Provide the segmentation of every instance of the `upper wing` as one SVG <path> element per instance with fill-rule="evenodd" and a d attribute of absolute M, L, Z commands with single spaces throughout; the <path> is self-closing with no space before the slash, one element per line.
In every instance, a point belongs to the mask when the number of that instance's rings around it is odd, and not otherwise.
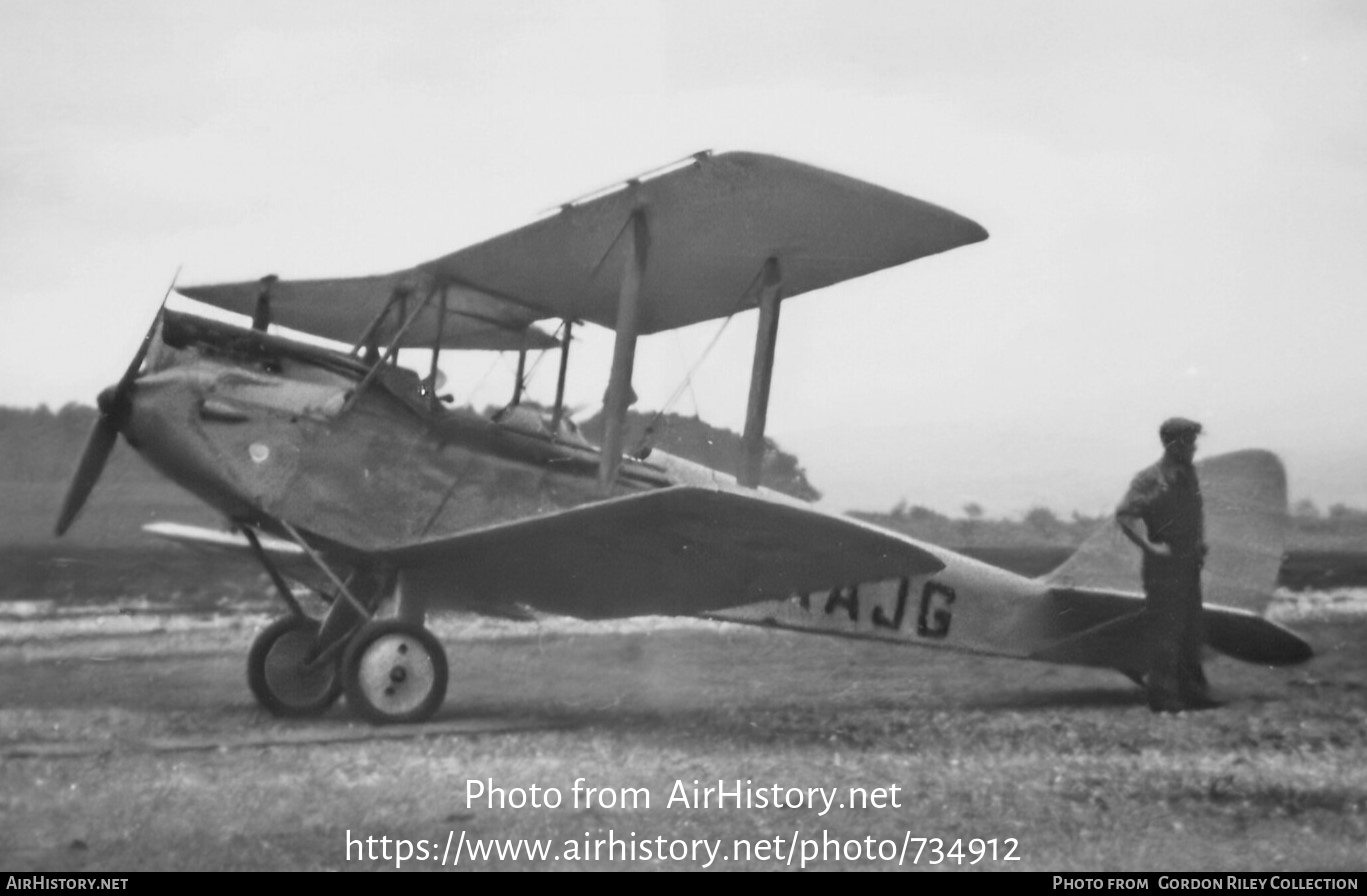
<path fill-rule="evenodd" d="M 589 321 L 614 328 L 626 250 L 620 236 L 634 211 L 644 213 L 650 241 L 641 295 L 639 333 L 647 334 L 728 315 L 757 305 L 759 273 L 769 258 L 778 261 L 784 296 L 789 297 L 987 238 L 984 228 L 954 212 L 853 178 L 773 156 L 736 152 L 699 156 L 683 168 L 629 182 L 622 189 L 568 205 L 549 217 L 405 271 L 371 277 L 276 282 L 270 287 L 273 321 L 294 329 L 349 342 L 356 341 L 398 288 L 422 289 L 430 285 L 447 291 L 448 325 L 456 328 L 449 347 L 522 347 L 485 344 L 524 330 L 533 320 L 555 317 Z M 183 295 L 251 316 L 264 284 L 248 282 L 179 289 Z M 435 305 L 404 335 L 403 346 L 431 347 L 435 337 Z M 380 342 L 396 325 L 388 321 Z"/>
<path fill-rule="evenodd" d="M 647 334 L 724 316 L 756 305 L 759 291 L 753 287 L 767 258 L 778 260 L 785 298 L 987 238 L 987 232 L 973 221 L 940 207 L 853 178 L 773 156 L 736 152 L 698 158 L 687 166 L 561 210 L 558 214 L 420 266 L 441 280 L 462 283 L 542 309 L 547 314 L 615 327 L 626 248 L 619 238 L 632 212 L 639 209 L 645 213 L 650 243 L 641 291 L 640 334 Z"/>
<path fill-rule="evenodd" d="M 386 554 L 401 570 L 404 591 L 428 602 L 521 603 L 546 611 L 592 619 L 655 614 L 687 615 L 864 581 L 936 572 L 944 566 L 938 558 L 894 535 L 850 519 L 741 494 L 675 486 L 397 549 Z"/>
<path fill-rule="evenodd" d="M 311 280 L 277 280 L 268 285 L 255 281 L 177 288 L 180 294 L 250 318 L 262 293 L 269 288 L 271 322 L 298 331 L 346 343 L 358 342 L 397 291 L 421 296 L 420 290 L 427 286 L 420 274 L 410 270 L 377 276 Z M 445 323 L 442 329 L 442 348 L 500 350 L 552 347 L 558 343 L 549 335 L 528 325 L 546 315 L 466 287 L 448 284 L 441 286 L 445 293 Z M 435 300 L 427 305 L 404 333 L 399 346 L 432 348 L 441 319 L 441 303 Z M 386 345 L 400 326 L 402 312 L 386 317 L 375 331 L 377 344 Z"/>

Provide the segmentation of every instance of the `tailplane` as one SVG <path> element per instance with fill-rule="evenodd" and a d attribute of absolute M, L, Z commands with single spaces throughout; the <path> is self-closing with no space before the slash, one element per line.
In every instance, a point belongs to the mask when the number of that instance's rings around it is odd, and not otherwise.
<path fill-rule="evenodd" d="M 1138 595 L 1095 590 L 1056 588 L 1050 593 L 1060 638 L 1031 654 L 1031 658 L 1053 662 L 1119 669 L 1137 681 L 1148 666 L 1152 624 L 1144 612 L 1144 599 Z M 1244 662 L 1275 666 L 1297 664 L 1310 659 L 1314 649 L 1297 634 L 1253 612 L 1225 606 L 1206 605 L 1202 614 L 1205 642 L 1212 649 Z"/>
<path fill-rule="evenodd" d="M 1201 579 L 1205 604 L 1232 607 L 1262 615 L 1272 597 L 1285 548 L 1288 523 L 1286 473 L 1279 459 L 1268 451 L 1246 450 L 1213 457 L 1196 464 L 1204 504 L 1206 541 L 1209 549 Z M 1047 583 L 1061 588 L 1100 589 L 1129 592 L 1142 592 L 1139 552 L 1112 519 L 1088 540 L 1062 566 L 1042 578 Z"/>

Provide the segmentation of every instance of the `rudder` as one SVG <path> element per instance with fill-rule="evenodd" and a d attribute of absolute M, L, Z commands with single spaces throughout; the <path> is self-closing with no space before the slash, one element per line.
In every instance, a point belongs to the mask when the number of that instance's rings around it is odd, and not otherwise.
<path fill-rule="evenodd" d="M 1209 549 L 1202 577 L 1203 598 L 1206 604 L 1234 607 L 1262 615 L 1271 599 L 1284 553 L 1288 522 L 1286 473 L 1277 455 L 1261 450 L 1245 450 L 1209 458 L 1195 465 L 1204 501 L 1206 543 Z M 1142 592 L 1139 550 L 1126 539 L 1113 518 L 1098 530 L 1062 566 L 1042 578 L 1048 584 L 1062 587 L 1110 589 L 1131 592 Z"/>

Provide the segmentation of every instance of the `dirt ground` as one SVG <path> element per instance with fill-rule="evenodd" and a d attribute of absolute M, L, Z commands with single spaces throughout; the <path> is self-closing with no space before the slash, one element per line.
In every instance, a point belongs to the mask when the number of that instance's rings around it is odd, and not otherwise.
<path fill-rule="evenodd" d="M 1216 658 L 1207 669 L 1226 706 L 1167 718 L 1150 715 L 1139 691 L 1119 674 L 689 621 L 647 620 L 607 627 L 561 621 L 519 625 L 446 617 L 435 624 L 452 662 L 446 707 L 427 726 L 375 729 L 352 719 L 343 703 L 318 720 L 277 721 L 255 706 L 245 684 L 244 661 L 252 636 L 267 620 L 258 612 L 182 615 L 112 612 L 0 620 L 0 869 L 54 871 L 495 868 L 1041 870 L 1367 870 L 1367 617 L 1320 607 L 1287 622 L 1315 644 L 1318 656 L 1302 667 L 1270 670 Z M 718 781 L 742 802 L 695 804 Z M 546 843 L 546 857 L 528 857 L 526 840 Z"/>

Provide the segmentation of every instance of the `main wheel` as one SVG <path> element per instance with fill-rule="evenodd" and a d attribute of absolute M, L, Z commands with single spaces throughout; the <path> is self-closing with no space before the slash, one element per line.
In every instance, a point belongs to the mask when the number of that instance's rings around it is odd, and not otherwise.
<path fill-rule="evenodd" d="M 343 684 L 348 703 L 358 714 L 375 724 L 419 722 L 429 719 L 444 700 L 448 676 L 447 658 L 439 641 L 424 627 L 399 619 L 389 619 L 369 623 L 360 630 L 348 646 L 342 665 Z"/>
<path fill-rule="evenodd" d="M 336 659 L 314 663 L 319 625 L 316 621 L 304 617 L 288 616 L 274 621 L 254 639 L 247 661 L 248 684 L 257 701 L 274 715 L 285 717 L 305 717 L 320 714 L 335 702 L 343 689 Z"/>

